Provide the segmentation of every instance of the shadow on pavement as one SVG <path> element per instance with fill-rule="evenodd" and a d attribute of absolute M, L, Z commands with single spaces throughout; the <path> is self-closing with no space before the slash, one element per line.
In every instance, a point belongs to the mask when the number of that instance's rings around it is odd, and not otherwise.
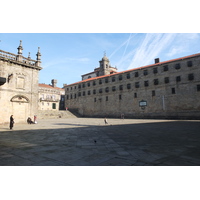
<path fill-rule="evenodd" d="M 84 124 L 54 123 L 54 125 L 72 125 L 77 127 L 71 128 L 42 129 L 32 130 L 6 131 L 0 133 L 0 166 L 200 166 L 200 136 L 199 132 L 200 128 L 200 123 L 193 121 L 169 121 L 169 122 L 130 124 L 108 126 L 88 125 Z"/>

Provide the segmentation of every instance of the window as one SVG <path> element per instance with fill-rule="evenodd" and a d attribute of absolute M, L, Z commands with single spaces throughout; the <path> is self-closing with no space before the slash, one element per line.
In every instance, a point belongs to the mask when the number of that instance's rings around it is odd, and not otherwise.
<path fill-rule="evenodd" d="M 83 91 L 83 96 L 85 96 L 85 91 Z"/>
<path fill-rule="evenodd" d="M 102 89 L 103 88 L 99 89 L 99 93 L 102 93 Z"/>
<path fill-rule="evenodd" d="M 153 68 L 153 72 L 154 74 L 158 73 L 158 71 L 157 67 L 155 68 Z"/>
<path fill-rule="evenodd" d="M 144 86 L 147 87 L 149 86 L 149 81 L 144 81 Z"/>
<path fill-rule="evenodd" d="M 69 95 L 66 95 L 66 99 L 69 99 Z"/>
<path fill-rule="evenodd" d="M 89 83 L 88 81 L 87 86 L 90 87 L 90 82 Z"/>
<path fill-rule="evenodd" d="M 76 94 L 74 94 L 74 98 L 76 98 Z"/>
<path fill-rule="evenodd" d="M 112 82 L 115 82 L 115 77 L 112 77 Z"/>
<path fill-rule="evenodd" d="M 73 89 L 71 86 L 71 91 Z"/>
<path fill-rule="evenodd" d="M 129 79 L 130 79 L 130 73 L 128 73 L 127 75 L 126 73 L 126 78 Z"/>
<path fill-rule="evenodd" d="M 89 89 L 88 94 L 89 96 L 91 93 Z"/>
<path fill-rule="evenodd" d="M 175 88 L 171 88 L 172 94 L 175 94 Z"/>
<path fill-rule="evenodd" d="M 165 83 L 169 83 L 169 77 L 165 77 L 164 81 Z"/>
<path fill-rule="evenodd" d="M 177 70 L 181 68 L 181 67 L 180 63 L 176 63 L 178 64 L 175 64 L 175 69 L 177 69 Z"/>
<path fill-rule="evenodd" d="M 107 77 L 105 80 L 105 83 L 108 83 L 109 82 Z"/>
<path fill-rule="evenodd" d="M 144 70 L 143 73 L 145 76 L 148 75 L 148 70 Z"/>
<path fill-rule="evenodd" d="M 73 88 L 76 89 L 76 86 Z"/>
<path fill-rule="evenodd" d="M 163 71 L 168 71 L 169 69 L 168 70 L 168 65 L 164 65 L 163 67 Z"/>
<path fill-rule="evenodd" d="M 135 88 L 139 88 L 139 82 L 135 82 Z"/>
<path fill-rule="evenodd" d="M 113 86 L 112 89 L 112 91 L 116 91 L 116 86 Z"/>
<path fill-rule="evenodd" d="M 200 91 L 200 84 L 198 85 L 197 86 L 197 91 Z"/>
<path fill-rule="evenodd" d="M 95 83 L 97 82 L 93 81 L 93 86 L 97 84 Z"/>
<path fill-rule="evenodd" d="M 127 84 L 127 89 L 131 89 L 131 84 L 129 84 L 131 83 Z"/>
<path fill-rule="evenodd" d="M 194 74 L 192 73 L 190 74 L 188 74 L 188 80 L 191 80 L 189 81 L 194 80 Z"/>
<path fill-rule="evenodd" d="M 88 79 L 92 77 L 90 76 L 88 76 Z"/>
<path fill-rule="evenodd" d="M 83 83 L 82 85 L 83 89 L 85 87 L 85 83 Z"/>
<path fill-rule="evenodd" d="M 192 61 L 187 61 L 187 65 L 188 67 L 192 67 L 193 65 Z"/>
<path fill-rule="evenodd" d="M 94 102 L 96 102 L 96 98 L 94 98 Z"/>
<path fill-rule="evenodd" d="M 181 76 L 177 76 L 176 78 L 176 82 L 180 82 L 181 80 Z"/>
<path fill-rule="evenodd" d="M 70 96 L 71 99 L 73 99 L 72 93 Z"/>
<path fill-rule="evenodd" d="M 123 79 L 121 74 L 120 76 L 119 74 L 119 80 L 122 80 Z"/>
<path fill-rule="evenodd" d="M 80 93 L 79 91 L 78 96 L 81 96 L 81 92 Z"/>
<path fill-rule="evenodd" d="M 122 95 L 119 95 L 119 100 L 121 100 L 122 99 Z"/>
<path fill-rule="evenodd" d="M 123 85 L 120 85 L 119 88 L 119 90 L 123 90 Z"/>
<path fill-rule="evenodd" d="M 78 85 L 79 90 L 81 87 L 81 85 Z"/>
<path fill-rule="evenodd" d="M 52 103 L 52 109 L 56 109 L 56 103 Z"/>
<path fill-rule="evenodd" d="M 108 101 L 108 96 L 106 96 L 106 101 Z"/>
<path fill-rule="evenodd" d="M 155 96 L 155 90 L 152 91 L 152 96 Z"/>
<path fill-rule="evenodd" d="M 102 79 L 100 79 L 99 82 L 99 84 L 102 84 Z"/>
<path fill-rule="evenodd" d="M 138 77 L 139 76 L 139 72 L 135 72 L 135 77 Z"/>
<path fill-rule="evenodd" d="M 96 94 L 96 90 L 94 88 L 93 93 L 94 94 Z"/>
<path fill-rule="evenodd" d="M 137 93 L 134 93 L 134 98 L 137 98 Z"/>
<path fill-rule="evenodd" d="M 106 87 L 105 90 L 105 92 L 109 92 L 109 87 Z"/>
<path fill-rule="evenodd" d="M 158 79 L 154 79 L 154 85 L 158 85 L 159 84 L 159 80 Z"/>

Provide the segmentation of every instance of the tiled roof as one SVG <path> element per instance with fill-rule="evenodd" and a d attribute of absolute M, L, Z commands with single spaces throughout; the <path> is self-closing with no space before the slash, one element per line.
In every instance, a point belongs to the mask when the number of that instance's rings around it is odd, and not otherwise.
<path fill-rule="evenodd" d="M 94 80 L 106 77 L 114 76 L 116 75 L 125 73 L 137 70 L 146 68 L 160 65 L 165 64 L 172 62 L 173 62 L 186 59 L 194 57 L 200 56 L 200 53 L 196 53 L 198 54 L 193 54 L 188 56 L 182 57 L 176 59 L 172 59 L 167 61 L 160 62 L 153 64 L 140 67 L 127 70 L 121 72 L 117 72 L 113 74 L 105 75 L 91 78 L 87 79 L 71 84 L 67 85 L 68 86 L 69 86 L 82 83 L 85 82 Z"/>
<path fill-rule="evenodd" d="M 44 84 L 39 84 L 39 87 L 43 87 L 47 88 L 52 89 L 65 90 L 63 89 L 58 87 L 54 87 L 50 85 Z"/>

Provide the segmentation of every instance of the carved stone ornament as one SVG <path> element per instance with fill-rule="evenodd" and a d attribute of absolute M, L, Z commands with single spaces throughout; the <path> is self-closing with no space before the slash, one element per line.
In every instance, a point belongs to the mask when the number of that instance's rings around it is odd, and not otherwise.
<path fill-rule="evenodd" d="M 28 98 L 22 95 L 17 95 L 13 97 L 12 97 L 10 101 L 12 102 L 25 103 L 29 103 L 30 102 Z"/>

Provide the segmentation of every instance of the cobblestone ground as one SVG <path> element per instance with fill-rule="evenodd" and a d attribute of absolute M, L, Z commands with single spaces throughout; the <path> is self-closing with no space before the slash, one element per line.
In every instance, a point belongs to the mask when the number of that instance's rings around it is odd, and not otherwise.
<path fill-rule="evenodd" d="M 163 120 L 108 119 L 108 125 L 104 125 L 104 119 L 96 118 L 72 118 L 70 119 L 57 119 L 39 120 L 37 124 L 27 125 L 29 124 L 15 124 L 14 130 L 9 130 L 7 125 L 0 125 L 0 166 L 200 166 L 200 121 Z"/>

